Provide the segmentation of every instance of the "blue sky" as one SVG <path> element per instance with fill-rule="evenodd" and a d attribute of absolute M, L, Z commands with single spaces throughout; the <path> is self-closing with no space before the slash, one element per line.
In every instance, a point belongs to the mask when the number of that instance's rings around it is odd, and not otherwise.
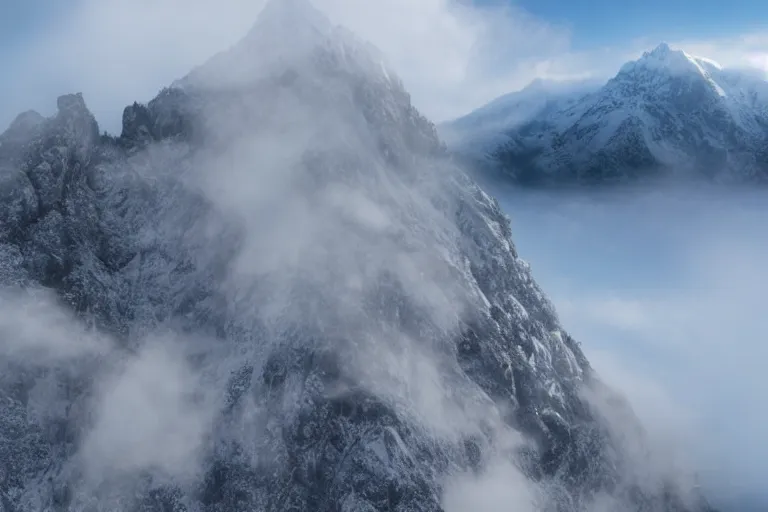
<path fill-rule="evenodd" d="M 73 0 L 54 1 L 50 0 L 0 0 L 0 42 L 4 46 L 9 43 L 22 44 L 36 37 L 50 27 L 50 23 L 54 23 L 61 11 L 67 8 L 67 4 L 72 4 Z"/>
<path fill-rule="evenodd" d="M 534 15 L 555 23 L 561 23 L 572 27 L 575 46 L 583 48 L 598 45 L 617 45 L 634 38 L 653 37 L 660 39 L 702 38 L 732 36 L 768 27 L 768 3 L 752 0 L 630 0 L 626 1 L 610 0 L 586 0 L 582 1 L 554 0 L 522 0 L 517 4 Z"/>
<path fill-rule="evenodd" d="M 720 37 L 768 28 L 768 3 L 751 0 L 646 0 L 642 1 L 592 0 L 575 1 L 571 0 L 521 0 L 511 3 L 524 9 L 535 16 L 552 23 L 565 25 L 571 29 L 575 46 L 582 48 L 619 44 L 633 38 L 652 37 L 667 39 L 698 37 Z M 0 42 L 23 41 L 43 31 L 64 10 L 75 4 L 79 0 L 0 0 Z M 477 0 L 477 4 L 499 4 L 506 0 Z"/>

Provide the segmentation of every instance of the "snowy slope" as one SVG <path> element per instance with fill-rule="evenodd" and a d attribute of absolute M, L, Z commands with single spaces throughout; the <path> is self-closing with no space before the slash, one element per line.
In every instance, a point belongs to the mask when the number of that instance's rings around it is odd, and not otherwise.
<path fill-rule="evenodd" d="M 764 181 L 768 175 L 768 82 L 746 72 L 724 69 L 710 60 L 696 57 L 662 44 L 636 61 L 625 64 L 616 76 L 597 92 L 555 112 L 547 112 L 507 132 L 508 141 L 496 146 L 495 157 L 505 172 L 515 179 L 528 183 L 607 182 L 631 180 L 670 175 L 682 178 L 702 178 L 722 182 L 745 182 Z"/>
<path fill-rule="evenodd" d="M 501 497 L 505 506 L 545 511 L 625 510 L 699 512 L 707 509 L 688 477 L 656 456 L 629 408 L 597 379 L 577 344 L 562 328 L 553 308 L 514 249 L 509 223 L 495 202 L 451 163 L 431 124 L 414 109 L 406 92 L 376 53 L 322 19 L 306 2 L 271 3 L 250 35 L 147 103 L 126 107 L 120 137 L 102 136 L 81 95 L 61 96 L 58 115 L 48 120 L 27 113 L 2 138 L 0 161 L 0 329 L 0 511 L 54 511 L 464 511 L 463 503 L 484 500 L 500 474 L 511 490 Z M 267 40 L 275 51 L 261 63 L 259 49 Z"/>
<path fill-rule="evenodd" d="M 561 82 L 537 79 L 523 89 L 500 97 L 467 115 L 452 121 L 441 124 L 438 128 L 441 137 L 451 149 L 464 153 L 480 156 L 509 140 L 508 132 L 532 120 L 569 107 L 586 95 L 597 90 L 603 84 L 595 81 Z"/>

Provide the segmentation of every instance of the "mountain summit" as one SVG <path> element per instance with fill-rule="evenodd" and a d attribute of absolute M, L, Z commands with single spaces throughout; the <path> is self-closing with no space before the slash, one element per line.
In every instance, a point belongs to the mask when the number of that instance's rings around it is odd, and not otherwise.
<path fill-rule="evenodd" d="M 768 181 L 768 82 L 747 73 L 725 69 L 709 59 L 694 57 L 663 43 L 636 60 L 623 65 L 617 75 L 600 88 L 529 117 L 524 122 L 502 128 L 503 137 L 496 137 L 499 142 L 483 152 L 491 154 L 491 164 L 513 179 L 527 183 L 593 183 L 622 182 L 662 177 L 736 183 Z M 460 142 L 452 145 L 458 152 L 466 152 Z"/>
<path fill-rule="evenodd" d="M 570 512 L 592 510 L 701 512 L 709 509 L 686 474 L 650 446 L 629 407 L 601 383 L 515 250 L 509 223 L 497 204 L 453 164 L 430 123 L 415 110 L 402 86 L 370 49 L 340 29 L 314 31 L 316 17 L 291 20 L 294 3 L 272 3 L 246 40 L 211 60 L 149 102 L 126 107 L 120 137 L 101 135 L 81 95 L 62 96 L 54 119 L 28 114 L 0 139 L 0 303 L 0 507 L 4 512 L 113 510 L 128 511 L 463 511 L 475 506 Z M 275 20 L 304 27 L 313 44 L 261 52 Z"/>
<path fill-rule="evenodd" d="M 640 84 L 649 85 L 673 78 L 677 79 L 702 80 L 708 84 L 715 93 L 722 97 L 726 96 L 725 90 L 717 82 L 713 76 L 717 76 L 722 70 L 719 64 L 711 60 L 694 57 L 681 50 L 673 50 L 666 43 L 662 43 L 653 50 L 644 53 L 640 59 L 624 64 L 619 73 L 619 77 L 628 78 Z"/>

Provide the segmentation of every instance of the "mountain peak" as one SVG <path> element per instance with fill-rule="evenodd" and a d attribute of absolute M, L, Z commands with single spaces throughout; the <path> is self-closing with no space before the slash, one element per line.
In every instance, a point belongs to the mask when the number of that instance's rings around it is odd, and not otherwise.
<path fill-rule="evenodd" d="M 622 67 L 617 77 L 629 78 L 634 81 L 638 79 L 638 75 L 649 75 L 672 77 L 688 77 L 705 80 L 718 95 L 724 96 L 724 91 L 713 79 L 711 75 L 719 69 L 719 65 L 711 61 L 694 57 L 682 50 L 673 49 L 666 43 L 662 42 L 653 50 L 645 52 L 639 59 L 629 62 Z"/>
<path fill-rule="evenodd" d="M 77 114 L 89 111 L 85 103 L 82 93 L 76 93 L 74 94 L 68 94 L 57 97 L 57 105 L 60 114 L 64 115 L 73 114 Z"/>
<path fill-rule="evenodd" d="M 463 118 L 471 120 L 449 134 L 453 139 L 449 145 L 456 151 L 479 161 L 493 170 L 508 173 L 513 180 L 529 184 L 596 183 L 641 180 L 662 176 L 746 183 L 767 181 L 768 173 L 764 152 L 768 121 L 768 83 L 763 79 L 734 69 L 724 68 L 713 60 L 693 55 L 663 42 L 622 67 L 619 73 L 592 93 L 554 104 L 554 108 L 541 108 L 543 93 L 539 92 L 545 82 L 535 81 L 528 88 L 539 94 L 511 95 L 491 103 L 491 116 L 486 106 Z M 512 118 L 506 111 L 526 115 Z"/>
<path fill-rule="evenodd" d="M 651 51 L 647 53 L 654 56 L 664 56 L 668 55 L 673 51 L 669 45 L 665 42 L 661 42 L 658 46 Z"/>
<path fill-rule="evenodd" d="M 288 38 L 292 40 L 297 37 L 305 37 L 309 34 L 315 35 L 320 34 L 327 34 L 332 31 L 333 26 L 329 19 L 308 0 L 269 0 L 259 15 L 257 21 L 246 39 L 261 35 L 267 32 L 270 36 L 279 35 L 284 39 Z M 279 30 L 277 34 L 273 32 Z"/>
<path fill-rule="evenodd" d="M 184 88 L 191 85 L 205 88 L 214 87 L 244 85 L 274 74 L 290 63 L 297 63 L 318 48 L 327 44 L 334 34 L 335 28 L 331 21 L 308 0 L 269 0 L 260 13 L 255 23 L 246 36 L 231 48 L 216 55 L 207 62 L 195 69 L 186 77 L 174 83 L 173 87 Z"/>
<path fill-rule="evenodd" d="M 676 70 L 690 69 L 696 65 L 692 58 L 683 51 L 672 49 L 667 43 L 663 42 L 652 50 L 644 52 L 641 58 L 636 62 L 646 67 L 664 68 Z"/>
<path fill-rule="evenodd" d="M 312 3 L 311 0 L 268 0 L 263 8 L 259 17 L 282 16 L 293 16 L 309 14 L 314 15 L 319 14 L 319 12 Z"/>
<path fill-rule="evenodd" d="M 27 110 L 16 117 L 9 126 L 6 133 L 15 133 L 27 131 L 40 125 L 45 121 L 44 117 L 36 111 L 32 110 Z"/>
<path fill-rule="evenodd" d="M 679 61 L 695 67 L 702 71 L 702 69 L 706 71 L 717 70 L 722 70 L 722 66 L 715 61 L 707 58 L 693 56 L 682 50 L 676 50 L 671 48 L 666 42 L 662 42 L 652 50 L 643 54 L 642 60 L 655 60 L 667 62 Z"/>
<path fill-rule="evenodd" d="M 216 55 L 184 77 L 171 85 L 175 89 L 194 89 L 247 88 L 264 79 L 293 76 L 297 73 L 306 74 L 318 71 L 319 66 L 343 67 L 398 87 L 402 87 L 395 73 L 389 69 L 385 58 L 377 48 L 343 27 L 335 24 L 309 0 L 270 0 L 260 13 L 248 34 L 231 48 Z"/>

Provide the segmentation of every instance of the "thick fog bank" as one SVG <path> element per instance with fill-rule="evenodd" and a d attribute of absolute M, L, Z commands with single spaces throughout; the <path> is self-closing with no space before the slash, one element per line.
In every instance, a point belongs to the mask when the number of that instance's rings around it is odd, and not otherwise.
<path fill-rule="evenodd" d="M 768 500 L 764 485 L 768 478 L 768 448 L 763 439 L 768 413 L 768 387 L 763 376 L 768 347 L 764 323 L 768 282 L 768 191 L 703 187 L 620 189 L 595 191 L 541 192 L 492 186 L 504 210 L 512 217 L 512 231 L 522 257 L 531 262 L 534 274 L 553 299 L 563 322 L 584 345 L 587 355 L 605 379 L 625 391 L 658 442 L 691 454 L 706 486 L 726 510 L 765 510 Z"/>

